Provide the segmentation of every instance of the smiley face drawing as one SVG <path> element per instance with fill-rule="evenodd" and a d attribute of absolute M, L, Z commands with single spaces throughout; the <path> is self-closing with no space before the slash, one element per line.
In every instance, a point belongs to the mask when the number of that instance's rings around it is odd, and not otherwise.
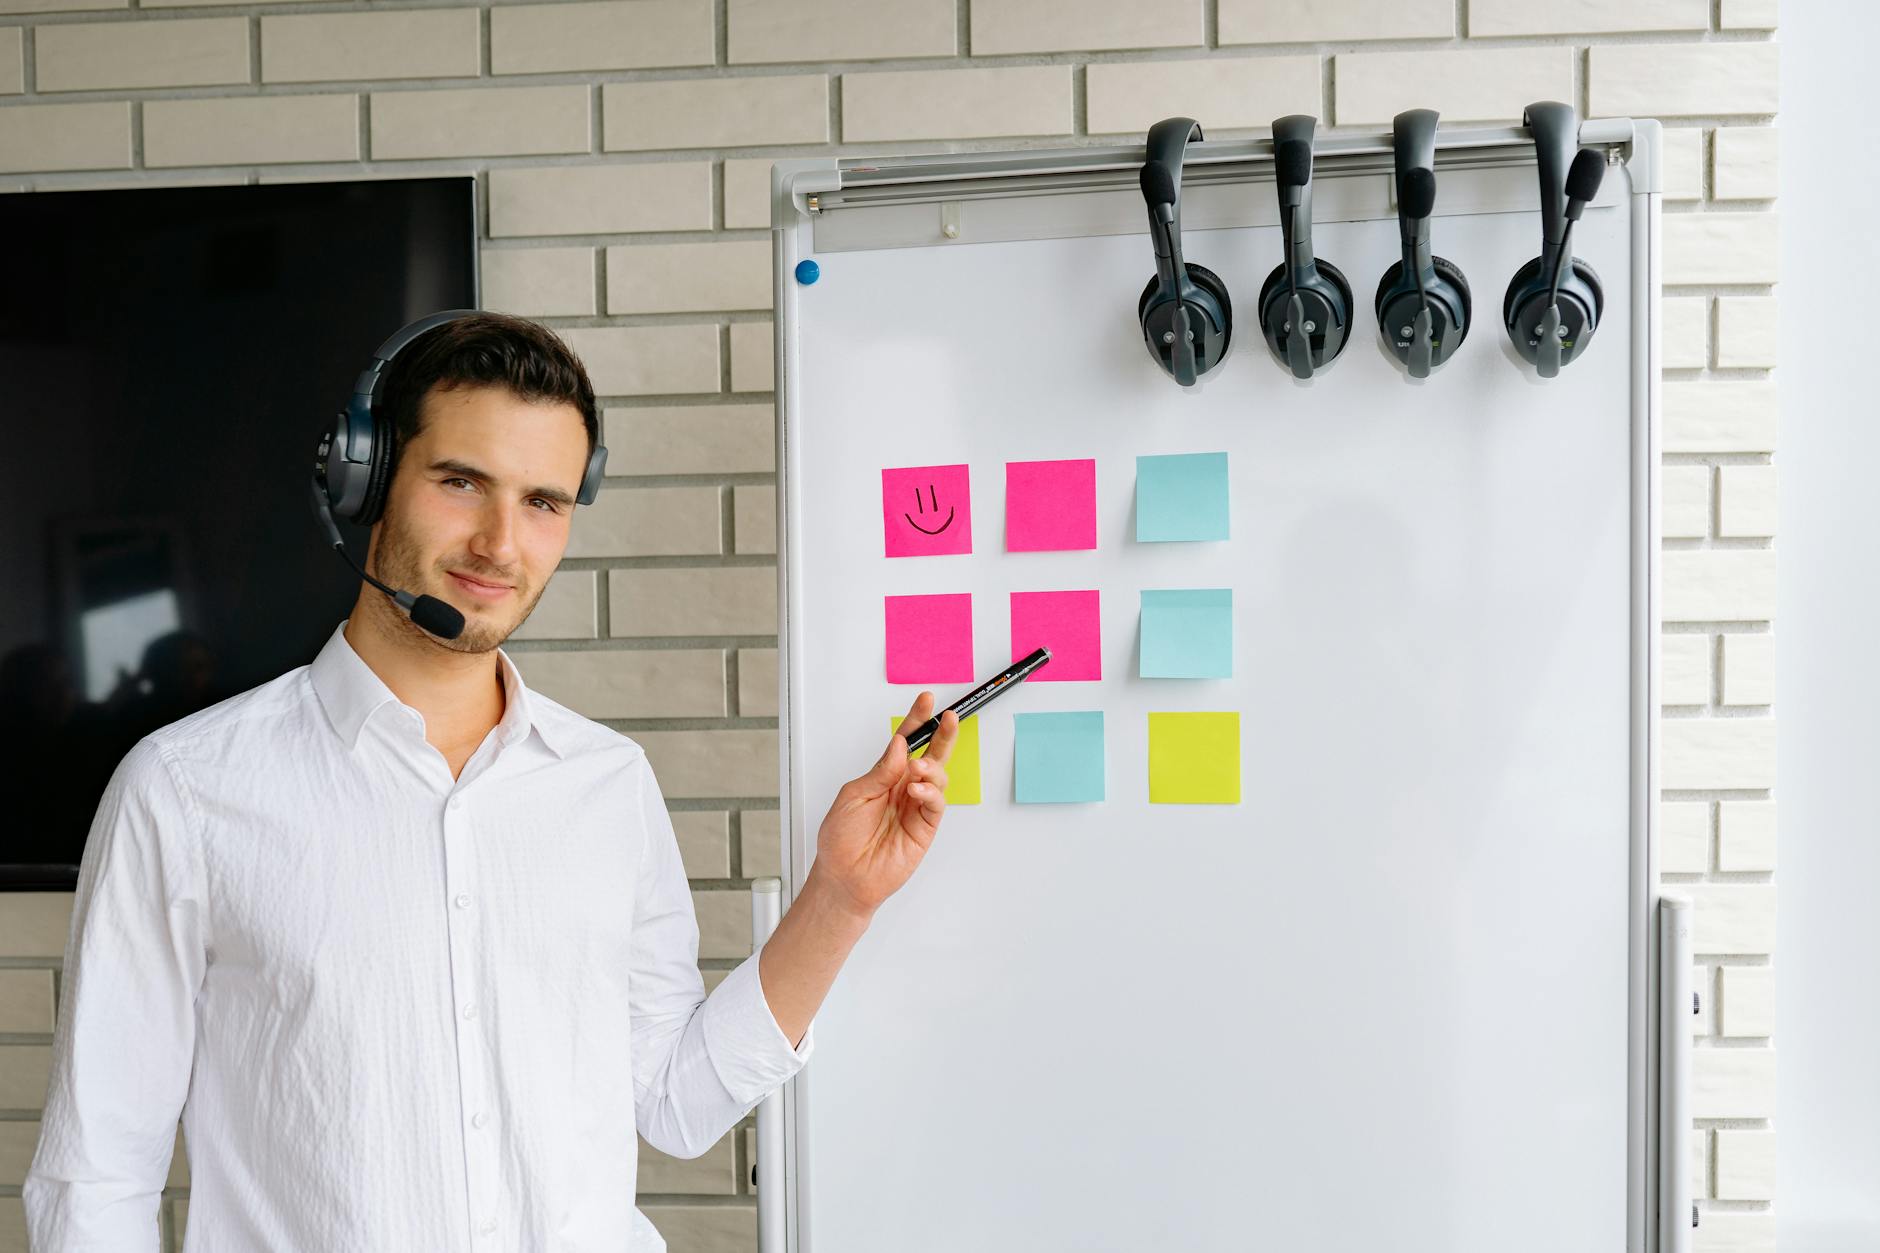
<path fill-rule="evenodd" d="M 967 464 L 890 468 L 882 470 L 882 500 L 885 555 L 891 558 L 971 553 L 970 481 Z"/>

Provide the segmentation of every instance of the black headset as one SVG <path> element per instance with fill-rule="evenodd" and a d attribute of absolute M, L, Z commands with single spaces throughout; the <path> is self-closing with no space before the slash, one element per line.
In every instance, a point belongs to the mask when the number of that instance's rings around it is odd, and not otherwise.
<path fill-rule="evenodd" d="M 405 325 L 383 342 L 355 382 L 350 399 L 322 435 L 315 458 L 311 487 L 313 510 L 335 549 L 365 580 L 394 599 L 425 629 L 448 640 L 460 634 L 464 624 L 461 613 L 445 602 L 388 587 L 367 573 L 346 550 L 334 517 L 369 527 L 381 518 L 394 462 L 395 432 L 391 418 L 379 410 L 377 403 L 385 369 L 397 354 L 419 336 L 440 325 L 463 318 L 484 315 L 482 310 L 459 309 L 437 312 Z M 597 438 L 577 493 L 577 503 L 586 505 L 594 502 L 602 482 L 608 450 Z"/>
<path fill-rule="evenodd" d="M 1139 300 L 1139 320 L 1148 350 L 1165 372 L 1186 388 L 1219 363 L 1231 341 L 1231 305 L 1225 283 L 1205 266 L 1183 261 L 1180 220 L 1180 185 L 1184 155 L 1189 140 L 1203 141 L 1202 129 L 1194 119 L 1177 117 L 1158 122 L 1149 130 L 1139 184 L 1146 204 L 1157 269 Z"/>
<path fill-rule="evenodd" d="M 1472 305 L 1470 287 L 1460 269 L 1447 259 L 1432 254 L 1430 232 L 1436 185 L 1434 170 L 1437 111 L 1414 108 L 1397 114 L 1393 120 L 1393 149 L 1402 257 L 1383 274 L 1373 301 L 1384 347 L 1406 365 L 1410 377 L 1425 378 L 1460 347 L 1470 328 Z"/>
<path fill-rule="evenodd" d="M 1522 123 L 1531 131 L 1536 147 L 1543 231 L 1542 253 L 1515 273 L 1504 296 L 1503 321 L 1516 353 L 1536 366 L 1540 376 L 1550 378 L 1583 353 L 1603 313 L 1603 288 L 1592 266 L 1571 254 L 1570 231 L 1588 202 L 1596 196 L 1604 171 L 1604 160 L 1595 149 L 1578 150 L 1578 113 L 1570 104 L 1538 101 L 1525 109 Z"/>
<path fill-rule="evenodd" d="M 1337 267 L 1313 254 L 1311 235 L 1311 176 L 1315 119 L 1308 115 L 1288 115 L 1273 122 L 1275 184 L 1278 193 L 1285 258 L 1266 279 L 1259 296 L 1260 324 L 1270 350 L 1298 378 L 1307 379 L 1338 356 L 1348 340 L 1352 297 L 1351 286 Z"/>

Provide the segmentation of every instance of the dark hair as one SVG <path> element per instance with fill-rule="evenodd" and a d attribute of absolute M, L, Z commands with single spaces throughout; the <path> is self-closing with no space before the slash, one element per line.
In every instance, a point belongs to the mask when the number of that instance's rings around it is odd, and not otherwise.
<path fill-rule="evenodd" d="M 462 385 L 501 386 L 528 403 L 567 402 L 579 409 L 586 429 L 590 456 L 599 441 L 599 419 L 592 384 L 579 358 L 553 330 L 523 318 L 499 313 L 482 312 L 438 325 L 415 338 L 388 364 L 375 406 L 392 422 L 395 434 L 390 473 L 395 476 L 399 452 L 422 432 L 421 401 L 435 386 L 447 389 Z"/>

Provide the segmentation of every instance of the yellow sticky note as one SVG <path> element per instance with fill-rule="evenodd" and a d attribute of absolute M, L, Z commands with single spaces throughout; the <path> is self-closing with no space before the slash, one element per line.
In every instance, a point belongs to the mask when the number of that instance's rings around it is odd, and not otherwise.
<path fill-rule="evenodd" d="M 1240 732 L 1238 712 L 1149 712 L 1149 786 L 1151 803 L 1214 803 L 1237 804 L 1240 800 Z"/>
<path fill-rule="evenodd" d="M 944 794 L 948 805 L 981 803 L 980 742 L 978 721 L 975 713 L 960 721 L 957 737 L 945 765 L 948 781 Z M 905 715 L 891 715 L 889 721 L 890 735 L 898 730 Z M 910 755 L 917 758 L 926 755 L 925 745 Z"/>

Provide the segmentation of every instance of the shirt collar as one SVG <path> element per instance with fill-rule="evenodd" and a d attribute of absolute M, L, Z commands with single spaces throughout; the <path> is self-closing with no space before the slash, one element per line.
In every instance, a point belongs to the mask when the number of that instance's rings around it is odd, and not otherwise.
<path fill-rule="evenodd" d="M 388 703 L 403 706 L 396 696 L 354 650 L 343 633 L 347 622 L 343 619 L 310 665 L 310 680 L 333 728 L 349 748 L 355 747 L 365 724 L 375 712 Z M 555 756 L 564 757 L 566 746 L 558 730 L 543 719 L 538 701 L 533 698 L 511 658 L 501 648 L 497 649 L 505 695 L 505 710 L 497 728 L 504 744 L 522 738 L 531 728 Z"/>

